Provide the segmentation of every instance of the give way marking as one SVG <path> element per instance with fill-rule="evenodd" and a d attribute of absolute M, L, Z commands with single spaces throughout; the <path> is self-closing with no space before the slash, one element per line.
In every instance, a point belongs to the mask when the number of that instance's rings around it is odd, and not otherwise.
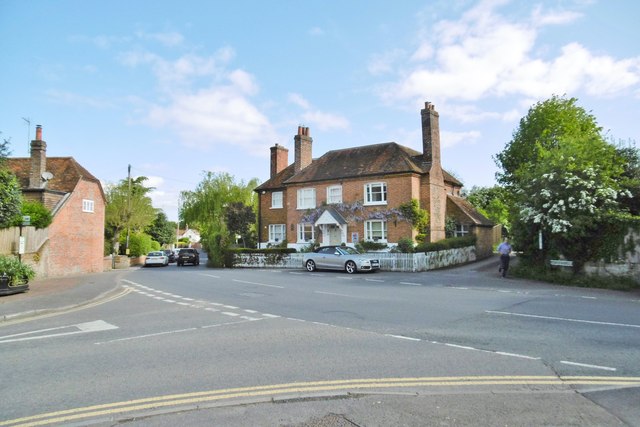
<path fill-rule="evenodd" d="M 78 324 L 32 331 L 16 334 L 4 336 L 0 336 L 0 344 L 23 341 L 36 340 L 72 335 L 118 329 L 118 327 L 101 320 L 97 320 L 95 321 L 82 323 Z"/>

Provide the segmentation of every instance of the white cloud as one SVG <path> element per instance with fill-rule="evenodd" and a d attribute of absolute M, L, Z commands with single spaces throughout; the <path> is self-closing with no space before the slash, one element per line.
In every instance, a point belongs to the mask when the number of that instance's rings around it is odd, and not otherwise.
<path fill-rule="evenodd" d="M 313 108 L 310 102 L 301 95 L 296 93 L 289 93 L 287 97 L 289 102 L 305 110 L 301 116 L 304 124 L 316 126 L 321 130 L 348 129 L 350 125 L 349 121 L 345 117 L 335 114 L 321 111 Z"/>
<path fill-rule="evenodd" d="M 345 118 L 341 116 L 329 113 L 318 111 L 310 111 L 303 114 L 304 123 L 310 123 L 316 126 L 321 130 L 346 129 L 349 127 L 349 121 Z"/>
<path fill-rule="evenodd" d="M 52 89 L 46 91 L 45 94 L 48 100 L 54 103 L 59 104 L 67 105 L 75 107 L 106 108 L 113 107 L 111 102 L 96 98 L 77 94 L 70 92 Z"/>
<path fill-rule="evenodd" d="M 518 19 L 508 18 L 498 10 L 506 1 L 482 1 L 456 20 L 441 20 L 434 24 L 428 38 L 423 35 L 422 40 L 405 60 L 384 61 L 385 53 L 375 56 L 369 71 L 375 75 L 394 71 L 398 77 L 379 88 L 379 96 L 389 102 L 405 103 L 409 100 L 421 101 L 427 98 L 439 103 L 461 101 L 468 103 L 493 97 L 518 96 L 540 99 L 556 94 L 573 93 L 581 90 L 593 95 L 607 97 L 628 90 L 636 90 L 640 81 L 640 57 L 617 59 L 607 55 L 593 53 L 579 43 L 568 43 L 555 52 L 537 48 L 536 43 L 539 31 L 545 26 L 570 24 L 581 17 L 579 13 L 568 10 L 545 10 L 538 5 L 533 8 L 529 17 Z"/>
<path fill-rule="evenodd" d="M 308 109 L 310 108 L 310 104 L 302 95 L 295 93 L 289 93 L 287 97 L 288 101 L 304 109 Z"/>
<path fill-rule="evenodd" d="M 477 140 L 481 137 L 481 133 L 478 131 L 454 132 L 445 131 L 441 131 L 441 148 L 450 148 L 457 145 L 462 144 L 475 144 Z"/>
<path fill-rule="evenodd" d="M 184 39 L 181 33 L 176 32 L 154 33 L 148 33 L 140 31 L 136 33 L 137 37 L 145 40 L 149 40 L 156 41 L 166 46 L 171 47 L 177 46 L 183 43 Z"/>

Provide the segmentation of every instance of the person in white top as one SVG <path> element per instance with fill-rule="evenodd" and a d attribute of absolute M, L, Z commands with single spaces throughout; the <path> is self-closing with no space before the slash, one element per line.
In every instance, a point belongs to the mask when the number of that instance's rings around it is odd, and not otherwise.
<path fill-rule="evenodd" d="M 500 255 L 500 264 L 499 271 L 502 275 L 502 277 L 506 277 L 506 274 L 509 267 L 510 255 L 512 251 L 512 247 L 509 243 L 508 238 L 504 238 L 504 241 L 499 245 L 497 249 Z"/>

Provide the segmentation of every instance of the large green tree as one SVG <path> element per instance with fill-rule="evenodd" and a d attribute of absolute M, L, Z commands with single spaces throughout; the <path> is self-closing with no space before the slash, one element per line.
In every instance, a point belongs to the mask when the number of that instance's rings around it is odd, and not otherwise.
<path fill-rule="evenodd" d="M 524 180 L 523 175 L 529 167 L 537 162 L 544 151 L 558 146 L 562 138 L 571 137 L 583 139 L 602 139 L 601 128 L 597 123 L 596 118 L 577 104 L 578 99 L 554 96 L 549 99 L 537 103 L 529 109 L 528 114 L 520 120 L 519 126 L 514 132 L 512 138 L 503 151 L 495 156 L 495 160 L 501 171 L 496 174 L 499 183 L 509 186 L 516 185 Z"/>
<path fill-rule="evenodd" d="M 229 232 L 233 236 L 238 235 L 241 239 L 244 247 L 247 247 L 247 243 L 252 240 L 250 235 L 252 226 L 255 225 L 256 217 L 253 206 L 247 205 L 242 202 L 231 202 L 225 209 L 225 223 Z"/>
<path fill-rule="evenodd" d="M 120 253 L 120 236 L 123 231 L 127 231 L 134 232 L 141 231 L 151 224 L 156 217 L 156 210 L 152 205 L 152 201 L 148 194 L 153 188 L 144 186 L 144 182 L 148 179 L 142 176 L 134 179 L 123 179 L 116 185 L 108 185 L 106 189 L 106 194 L 107 203 L 105 211 L 105 224 L 108 229 L 107 234 L 112 240 L 113 248 L 115 253 Z"/>
<path fill-rule="evenodd" d="M 520 122 L 520 126 L 503 152 L 495 157 L 502 170 L 497 177 L 506 187 L 513 202 L 511 216 L 516 242 L 524 251 L 526 259 L 539 264 L 545 262 L 549 257 L 561 254 L 574 261 L 574 271 L 579 272 L 584 263 L 598 255 L 607 230 L 620 229 L 617 225 L 628 210 L 620 202 L 631 194 L 623 184 L 625 171 L 629 169 L 629 161 L 604 139 L 595 118 L 578 105 L 576 99 L 555 96 L 548 100 L 537 103 Z M 539 233 L 544 237 L 542 251 L 537 247 Z"/>
<path fill-rule="evenodd" d="M 18 182 L 14 174 L 7 169 L 4 163 L 10 152 L 9 148 L 10 140 L 4 139 L 0 144 L 0 228 L 9 227 L 15 216 L 20 214 L 22 201 L 22 193 Z"/>

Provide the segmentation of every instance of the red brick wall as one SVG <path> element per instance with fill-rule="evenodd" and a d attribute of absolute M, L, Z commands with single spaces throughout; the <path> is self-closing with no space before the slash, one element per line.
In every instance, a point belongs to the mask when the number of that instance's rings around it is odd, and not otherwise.
<path fill-rule="evenodd" d="M 54 217 L 53 221 L 49 228 L 49 265 L 48 272 L 49 276 L 61 276 L 82 273 L 99 272 L 103 271 L 104 231 L 105 207 L 99 185 L 93 182 L 81 180 L 64 204 Z M 94 200 L 94 213 L 83 212 L 83 199 Z"/>
<path fill-rule="evenodd" d="M 260 243 L 264 243 L 268 242 L 269 234 L 269 224 L 287 224 L 287 202 L 286 198 L 287 192 L 285 189 L 283 192 L 283 208 L 272 208 L 272 192 L 268 191 L 264 194 L 260 193 L 259 195 L 260 213 L 261 217 L 260 226 L 259 239 Z M 287 228 L 287 239 L 291 239 L 289 230 Z"/>

